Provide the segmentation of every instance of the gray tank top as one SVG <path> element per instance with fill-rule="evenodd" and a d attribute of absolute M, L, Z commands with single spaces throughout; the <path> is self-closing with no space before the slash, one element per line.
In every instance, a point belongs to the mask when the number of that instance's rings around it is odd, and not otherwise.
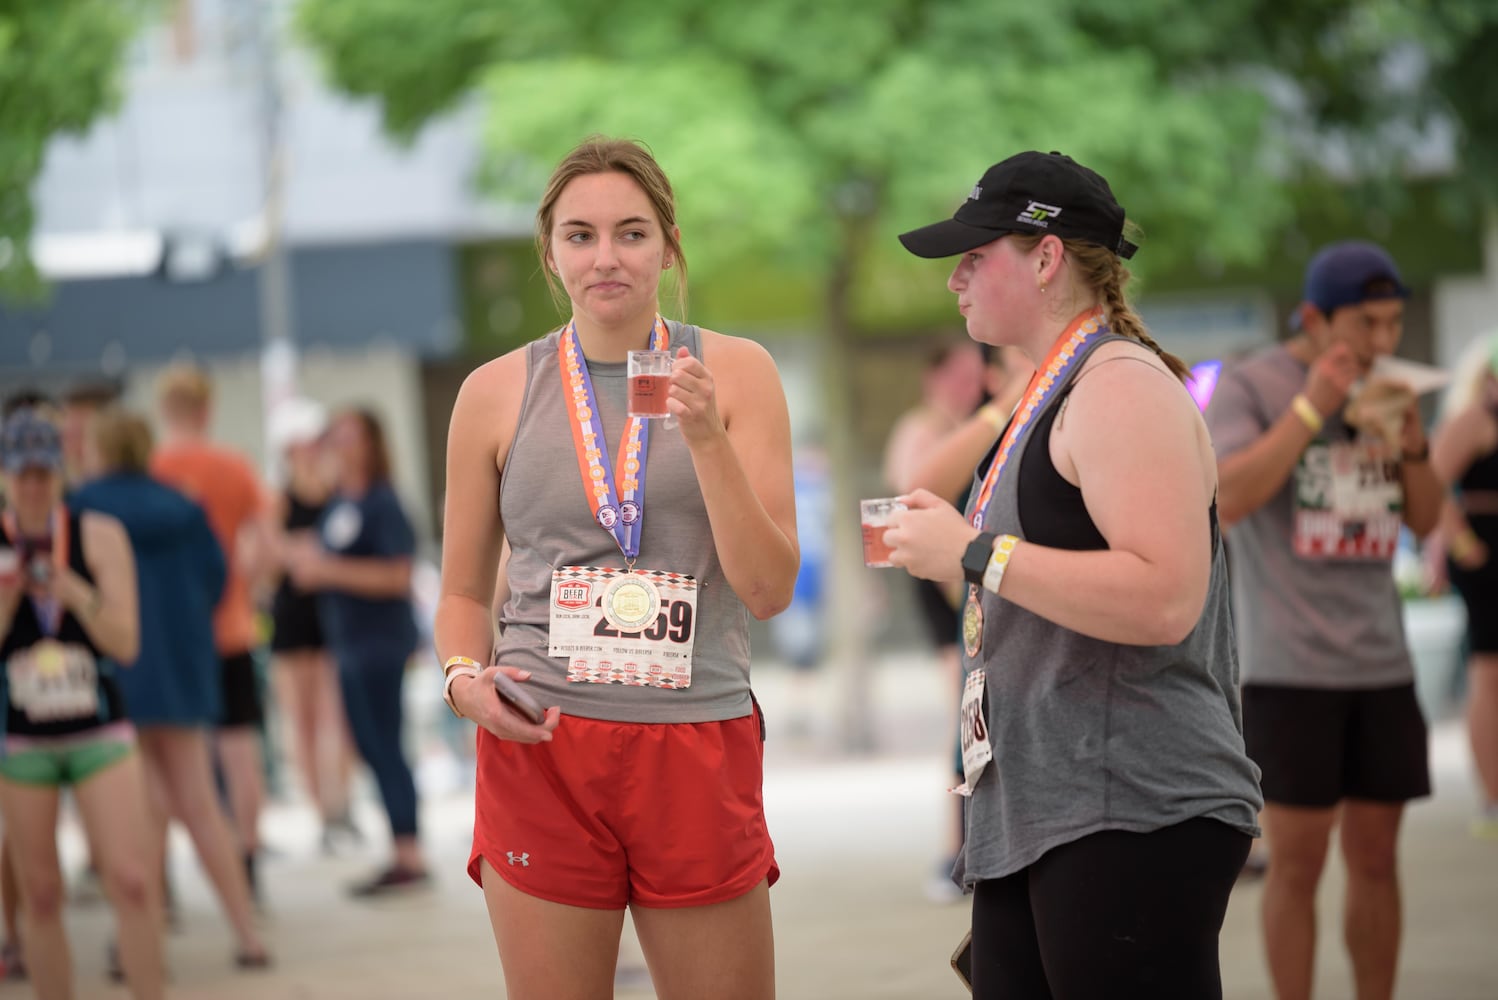
<path fill-rule="evenodd" d="M 1147 647 L 1105 642 L 1076 633 L 982 590 L 983 642 L 977 661 L 964 657 L 964 671 L 986 670 L 986 715 L 994 756 L 975 788 L 967 811 L 965 844 L 954 874 L 965 886 L 1019 872 L 1053 848 L 1103 830 L 1146 832 L 1202 816 L 1257 836 L 1256 815 L 1262 804 L 1257 771 L 1244 752 L 1233 627 L 1223 549 L 1214 527 L 1212 572 L 1205 606 L 1194 630 L 1180 645 Z M 1048 441 L 1027 434 L 1011 455 L 990 499 L 984 530 L 1025 538 L 1019 507 L 1019 482 L 1027 449 L 1048 447 Z M 1041 414 L 1058 405 L 1063 390 L 1083 367 L 1079 359 L 1044 403 Z M 1112 334 L 1096 339 L 1085 351 L 1111 340 L 1125 339 Z"/>
<path fill-rule="evenodd" d="M 527 346 L 527 379 L 519 422 L 500 486 L 501 509 L 511 552 L 508 568 L 510 596 L 502 610 L 498 662 L 532 671 L 529 687 L 544 705 L 558 705 L 565 714 L 604 720 L 643 723 L 710 722 L 742 717 L 751 713 L 747 611 L 724 577 L 688 448 L 678 432 L 653 421 L 647 455 L 643 526 L 636 568 L 694 575 L 698 583 L 691 685 L 679 690 L 567 681 L 567 658 L 548 656 L 552 570 L 565 565 L 624 567 L 624 557 L 615 539 L 594 520 L 578 467 L 557 358 L 560 330 Z M 588 362 L 610 460 L 614 460 L 626 417 L 627 376 L 625 363 Z M 683 346 L 701 358 L 699 328 L 669 321 L 672 352 Z"/>

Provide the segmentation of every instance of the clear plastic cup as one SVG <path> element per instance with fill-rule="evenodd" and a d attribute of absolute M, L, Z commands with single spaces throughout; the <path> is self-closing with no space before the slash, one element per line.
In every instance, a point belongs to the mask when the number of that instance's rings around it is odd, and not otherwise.
<path fill-rule="evenodd" d="M 673 360 L 670 351 L 638 350 L 628 352 L 627 364 L 628 386 L 627 412 L 630 417 L 663 418 L 669 416 L 667 405 L 669 382 Z"/>
<path fill-rule="evenodd" d="M 860 500 L 861 526 L 865 566 L 872 568 L 883 568 L 893 566 L 890 561 L 891 549 L 884 541 L 884 532 L 889 527 L 891 517 L 894 512 L 906 509 L 906 505 L 896 497 Z"/>

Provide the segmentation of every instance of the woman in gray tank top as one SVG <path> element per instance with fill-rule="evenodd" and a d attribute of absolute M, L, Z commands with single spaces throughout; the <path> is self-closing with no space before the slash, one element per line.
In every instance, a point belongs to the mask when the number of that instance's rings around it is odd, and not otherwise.
<path fill-rule="evenodd" d="M 510 998 L 609 995 L 625 908 L 629 908 L 660 998 L 767 998 L 775 992 L 768 886 L 779 876 L 762 808 L 762 724 L 750 692 L 747 614 L 767 619 L 790 603 L 798 564 L 788 412 L 775 365 L 758 344 L 660 318 L 656 299 L 663 274 L 674 274 L 682 306 L 686 271 L 670 184 L 650 154 L 635 143 L 594 138 L 575 149 L 554 172 L 538 211 L 538 246 L 548 280 L 564 291 L 573 316 L 564 327 L 473 372 L 460 390 L 450 425 L 441 596 L 434 628 L 450 707 L 479 724 L 475 833 L 468 871 L 485 892 Z M 670 370 L 653 387 L 662 421 L 630 415 L 648 408 L 627 398 L 627 355 L 646 348 L 670 353 Z M 510 548 L 497 638 L 490 616 L 501 542 Z"/>
<path fill-rule="evenodd" d="M 1244 753 L 1224 558 L 1215 516 L 1216 465 L 1205 425 L 1184 385 L 1185 366 L 1155 344 L 1125 300 L 1125 216 L 1104 179 L 1063 155 L 1028 152 L 989 169 L 953 218 L 900 236 L 907 249 L 922 257 L 962 256 L 949 282 L 974 340 L 1020 348 L 1038 368 L 999 442 L 982 466 L 966 516 L 930 493 L 916 490 L 886 535 L 896 563 L 920 578 L 966 583 L 962 723 L 967 829 L 954 877 L 974 894 L 971 966 L 975 997 L 1221 997 L 1217 941 L 1232 884 L 1256 833 L 1257 772 Z"/>

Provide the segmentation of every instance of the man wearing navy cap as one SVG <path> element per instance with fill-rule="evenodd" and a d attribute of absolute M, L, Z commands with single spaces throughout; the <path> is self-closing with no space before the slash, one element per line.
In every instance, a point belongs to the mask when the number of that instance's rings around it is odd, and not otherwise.
<path fill-rule="evenodd" d="M 1228 531 L 1241 665 L 1246 746 L 1261 770 L 1265 805 L 1262 820 L 1270 852 L 1262 915 L 1270 975 L 1280 1000 L 1310 997 L 1315 949 L 1315 898 L 1332 831 L 1337 828 L 1348 876 L 1343 925 L 1360 1000 L 1392 997 L 1400 937 L 1401 908 L 1396 868 L 1397 837 L 1405 803 L 1430 794 L 1426 726 L 1417 703 L 1392 562 L 1402 524 L 1422 537 L 1435 526 L 1443 492 L 1427 461 L 1428 446 L 1412 392 L 1374 374 L 1376 359 L 1394 352 L 1400 340 L 1407 289 L 1391 256 L 1372 243 L 1344 242 L 1321 249 L 1307 267 L 1303 299 L 1291 320 L 1296 335 L 1225 370 L 1206 413 L 1219 461 L 1219 514 Z"/>

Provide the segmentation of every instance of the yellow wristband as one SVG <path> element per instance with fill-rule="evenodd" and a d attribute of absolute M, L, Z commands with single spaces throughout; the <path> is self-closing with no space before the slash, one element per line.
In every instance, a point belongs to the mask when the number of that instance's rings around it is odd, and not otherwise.
<path fill-rule="evenodd" d="M 996 406 L 990 403 L 979 408 L 978 415 L 984 419 L 984 421 L 991 425 L 995 431 L 1002 431 L 1006 422 L 1004 417 Z"/>
<path fill-rule="evenodd" d="M 1291 405 L 1292 409 L 1313 435 L 1319 433 L 1324 425 L 1324 418 L 1304 394 L 1297 394 L 1293 399 Z"/>
<path fill-rule="evenodd" d="M 1006 534 L 1000 536 L 995 540 L 991 557 L 985 570 L 982 581 L 983 588 L 997 595 L 1010 558 L 1018 543 L 1019 539 L 1015 536 Z"/>
<path fill-rule="evenodd" d="M 459 666 L 469 667 L 481 672 L 484 668 L 482 664 L 471 658 L 465 656 L 457 655 L 448 658 L 444 664 L 444 677 L 450 675 L 454 669 Z"/>
<path fill-rule="evenodd" d="M 1459 560 L 1464 558 L 1476 549 L 1481 540 L 1472 529 L 1468 528 L 1454 534 L 1448 543 L 1448 550 L 1453 557 Z"/>

